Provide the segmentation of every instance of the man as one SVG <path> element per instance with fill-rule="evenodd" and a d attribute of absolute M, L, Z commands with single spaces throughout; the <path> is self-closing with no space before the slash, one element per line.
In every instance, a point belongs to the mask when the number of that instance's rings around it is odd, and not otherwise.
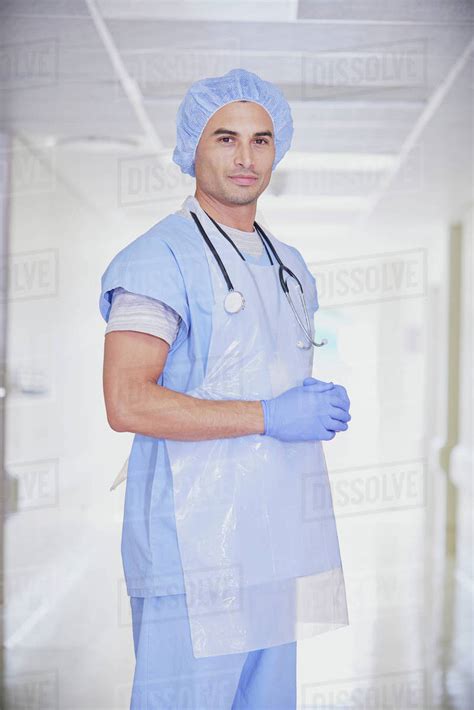
<path fill-rule="evenodd" d="M 181 709 L 226 710 L 296 708 L 296 640 L 348 624 L 343 574 L 322 445 L 349 426 L 349 400 L 343 386 L 312 379 L 314 332 L 313 316 L 318 307 L 315 281 L 299 252 L 262 229 L 255 220 L 257 201 L 269 183 L 271 174 L 290 146 L 293 128 L 289 105 L 275 86 L 240 68 L 193 84 L 179 106 L 174 161 L 197 181 L 195 194 L 186 199 L 180 211 L 167 216 L 117 254 L 102 277 L 101 313 L 108 322 L 104 356 L 104 392 L 108 421 L 114 430 L 135 432 L 128 470 L 122 543 L 124 570 L 131 603 L 136 662 L 131 703 L 132 710 Z"/>

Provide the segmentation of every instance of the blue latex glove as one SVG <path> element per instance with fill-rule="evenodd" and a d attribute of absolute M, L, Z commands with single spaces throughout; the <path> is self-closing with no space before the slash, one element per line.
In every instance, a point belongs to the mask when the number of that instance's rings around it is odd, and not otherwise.
<path fill-rule="evenodd" d="M 264 435 L 272 436 L 283 441 L 294 441 L 327 440 L 333 439 L 337 431 L 342 431 L 348 428 L 347 423 L 351 418 L 348 412 L 349 402 L 344 388 L 331 382 L 327 383 L 310 378 L 305 378 L 303 385 L 292 388 L 269 400 L 261 400 L 264 413 Z"/>
<path fill-rule="evenodd" d="M 350 401 L 346 389 L 342 385 L 334 384 L 334 387 L 340 396 L 343 403 L 343 408 L 348 412 L 350 405 Z M 304 380 L 303 385 L 307 386 L 318 383 L 327 384 L 322 381 L 311 377 L 309 377 Z M 349 421 L 351 418 L 349 415 Z"/>

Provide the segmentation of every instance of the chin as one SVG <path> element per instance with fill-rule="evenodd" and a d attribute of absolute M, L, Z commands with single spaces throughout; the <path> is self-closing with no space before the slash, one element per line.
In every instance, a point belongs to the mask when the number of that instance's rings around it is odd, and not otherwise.
<path fill-rule="evenodd" d="M 233 194 L 230 198 L 231 201 L 236 204 L 248 204 L 254 202 L 257 198 L 259 194 Z"/>
<path fill-rule="evenodd" d="M 244 189 L 240 191 L 238 190 L 233 190 L 226 194 L 227 199 L 231 202 L 235 204 L 249 204 L 256 201 L 255 200 L 259 197 L 260 193 L 258 190 L 251 190 Z"/>

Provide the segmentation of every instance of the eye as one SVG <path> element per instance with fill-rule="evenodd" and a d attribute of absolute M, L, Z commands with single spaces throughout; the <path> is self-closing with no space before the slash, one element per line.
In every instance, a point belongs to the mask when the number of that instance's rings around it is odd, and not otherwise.
<path fill-rule="evenodd" d="M 230 136 L 224 136 L 219 139 L 218 138 L 218 142 L 227 141 L 225 140 L 230 140 L 234 137 Z"/>
<path fill-rule="evenodd" d="M 268 144 L 270 142 L 267 139 L 263 138 L 259 138 L 255 140 L 259 141 L 263 141 L 264 144 Z"/>

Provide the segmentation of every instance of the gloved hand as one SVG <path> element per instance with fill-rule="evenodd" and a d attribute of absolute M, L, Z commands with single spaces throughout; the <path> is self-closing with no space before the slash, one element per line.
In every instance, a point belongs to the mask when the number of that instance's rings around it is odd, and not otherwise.
<path fill-rule="evenodd" d="M 342 385 L 334 384 L 334 387 L 340 395 L 345 404 L 344 407 L 348 412 L 350 405 L 350 401 L 346 389 Z M 308 377 L 303 381 L 303 385 L 307 386 L 318 383 L 327 384 L 322 381 L 312 377 Z M 349 420 L 351 418 L 349 415 Z"/>
<path fill-rule="evenodd" d="M 350 403 L 344 388 L 331 382 L 326 383 L 310 377 L 305 379 L 302 386 L 297 386 L 286 391 L 274 398 L 266 400 L 261 400 L 264 413 L 264 435 L 272 436 L 284 441 L 332 440 L 337 432 L 348 429 L 347 423 L 351 418 L 348 412 Z"/>

